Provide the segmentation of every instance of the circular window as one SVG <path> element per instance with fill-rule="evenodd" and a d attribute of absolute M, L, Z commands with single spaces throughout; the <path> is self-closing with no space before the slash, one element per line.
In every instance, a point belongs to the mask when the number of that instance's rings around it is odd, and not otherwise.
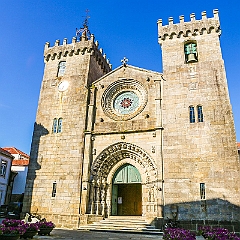
<path fill-rule="evenodd" d="M 133 112 L 138 108 L 139 104 L 139 98 L 136 93 L 127 91 L 129 92 L 123 92 L 121 93 L 114 99 L 113 104 L 113 108 L 120 114 L 128 114 Z"/>
<path fill-rule="evenodd" d="M 131 79 L 121 79 L 111 84 L 105 91 L 102 97 L 102 107 L 106 115 L 115 120 L 127 120 L 131 119 L 141 112 L 144 108 L 147 102 L 147 92 L 141 83 L 135 80 Z"/>

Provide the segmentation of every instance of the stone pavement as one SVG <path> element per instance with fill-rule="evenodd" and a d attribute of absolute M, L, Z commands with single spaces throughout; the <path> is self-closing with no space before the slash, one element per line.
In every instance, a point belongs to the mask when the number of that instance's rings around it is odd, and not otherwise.
<path fill-rule="evenodd" d="M 109 232 L 89 231 L 71 230 L 61 229 L 55 229 L 51 232 L 51 236 L 40 236 L 36 235 L 33 239 L 49 240 L 59 240 L 63 239 L 68 240 L 121 240 L 159 240 L 163 239 L 161 235 L 155 234 L 150 234 L 130 233 Z M 199 240 L 204 239 L 201 237 L 197 237 L 197 240 Z"/>
<path fill-rule="evenodd" d="M 66 240 L 117 240 L 121 239 L 126 240 L 157 240 L 162 239 L 162 236 L 160 235 L 141 234 L 137 233 L 127 233 L 111 232 L 87 231 L 73 230 L 59 229 L 55 229 L 51 232 L 51 236 L 40 236 L 36 235 L 33 239 L 50 240 L 50 239 L 57 240 L 65 239 Z"/>

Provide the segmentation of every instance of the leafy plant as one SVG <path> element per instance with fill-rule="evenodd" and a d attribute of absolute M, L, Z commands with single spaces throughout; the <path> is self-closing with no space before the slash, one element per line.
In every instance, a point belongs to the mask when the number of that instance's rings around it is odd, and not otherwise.
<path fill-rule="evenodd" d="M 40 229 L 43 228 L 55 228 L 55 224 L 53 222 L 49 221 L 40 221 L 37 223 Z"/>
<path fill-rule="evenodd" d="M 240 236 L 239 238 L 235 233 L 231 232 L 224 228 L 215 228 L 208 226 L 200 226 L 198 230 L 198 235 L 202 235 L 205 239 L 210 240 L 240 240 Z"/>
<path fill-rule="evenodd" d="M 6 234 L 17 235 L 17 234 L 21 235 L 25 233 L 26 231 L 26 227 L 23 221 L 19 220 L 9 219 L 4 219 L 0 225 L 0 233 L 1 235 Z"/>
<path fill-rule="evenodd" d="M 39 224 L 37 223 L 25 223 L 25 228 L 26 226 L 27 231 L 38 231 L 39 229 Z"/>
<path fill-rule="evenodd" d="M 168 240 L 194 240 L 196 239 L 195 234 L 192 233 L 188 230 L 183 229 L 179 228 L 167 228 L 164 230 L 163 239 Z"/>
<path fill-rule="evenodd" d="M 10 219 L 4 219 L 2 222 L 2 224 L 6 226 L 7 227 L 13 226 L 11 227 L 22 225 L 24 224 L 24 221 L 20 220 Z"/>

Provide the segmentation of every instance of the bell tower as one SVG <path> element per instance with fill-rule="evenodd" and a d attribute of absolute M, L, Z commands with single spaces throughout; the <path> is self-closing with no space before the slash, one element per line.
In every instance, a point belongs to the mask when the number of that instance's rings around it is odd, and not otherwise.
<path fill-rule="evenodd" d="M 163 75 L 165 80 L 163 84 L 163 137 L 164 177 L 165 217 L 171 217 L 171 206 L 178 206 L 177 220 L 191 220 L 195 215 L 197 219 L 222 220 L 236 220 L 240 217 L 238 208 L 239 204 L 239 180 L 240 175 L 236 144 L 236 138 L 231 105 L 229 98 L 224 62 L 222 56 L 219 38 L 221 33 L 218 10 L 213 10 L 213 18 L 207 18 L 206 11 L 202 12 L 202 18 L 197 20 L 194 13 L 190 14 L 190 22 L 184 21 L 184 16 L 180 16 L 179 23 L 173 23 L 173 18 L 170 16 L 168 25 L 163 26 L 162 19 L 158 20 L 158 40 L 162 49 Z M 216 204 L 218 208 L 218 215 L 214 209 Z"/>
<path fill-rule="evenodd" d="M 83 163 L 84 135 L 88 119 L 87 109 L 89 102 L 89 91 L 92 82 L 111 71 L 111 66 L 103 53 L 103 50 L 98 48 L 98 42 L 94 40 L 94 36 L 89 34 L 87 26 L 84 26 L 80 39 L 74 37 L 71 43 L 67 43 L 67 39 L 64 39 L 62 45 L 58 39 L 52 47 L 49 43 L 45 43 L 44 56 L 45 65 L 36 119 L 32 141 L 30 157 L 30 163 L 25 194 L 23 212 L 29 212 L 39 214 L 47 219 L 51 219 L 57 226 L 62 227 L 76 228 L 79 224 L 82 167 Z"/>

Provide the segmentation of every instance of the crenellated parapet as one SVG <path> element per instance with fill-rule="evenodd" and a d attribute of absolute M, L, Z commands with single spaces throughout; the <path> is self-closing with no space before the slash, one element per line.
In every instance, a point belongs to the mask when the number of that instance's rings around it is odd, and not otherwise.
<path fill-rule="evenodd" d="M 68 56 L 70 57 L 81 54 L 81 55 L 90 54 L 90 55 L 95 57 L 96 60 L 101 67 L 106 73 L 112 70 L 112 66 L 107 58 L 105 53 L 103 53 L 103 49 L 99 47 L 99 42 L 94 40 L 94 35 L 92 34 L 90 39 L 84 38 L 82 37 L 78 42 L 76 37 L 72 37 L 72 41 L 69 45 L 66 38 L 64 39 L 62 45 L 60 45 L 60 40 L 56 40 L 54 46 L 50 47 L 50 43 L 46 42 L 44 50 L 44 61 L 46 62 L 58 59 L 60 60 Z"/>
<path fill-rule="evenodd" d="M 168 22 L 169 20 L 169 24 L 164 26 L 162 24 L 162 19 L 159 19 L 157 23 L 158 23 L 158 37 L 160 45 L 162 43 L 161 42 L 167 39 L 171 39 L 175 37 L 179 38 L 192 36 L 201 35 L 205 33 L 209 34 L 214 32 L 220 35 L 221 33 L 220 27 L 220 23 L 217 9 L 213 10 L 213 18 L 207 18 L 206 11 L 201 12 L 202 18 L 201 20 L 196 20 L 195 15 L 195 13 L 190 14 L 190 22 L 186 22 L 184 21 L 184 17 L 182 14 L 179 18 L 180 23 L 174 23 L 172 17 L 169 17 Z"/>

